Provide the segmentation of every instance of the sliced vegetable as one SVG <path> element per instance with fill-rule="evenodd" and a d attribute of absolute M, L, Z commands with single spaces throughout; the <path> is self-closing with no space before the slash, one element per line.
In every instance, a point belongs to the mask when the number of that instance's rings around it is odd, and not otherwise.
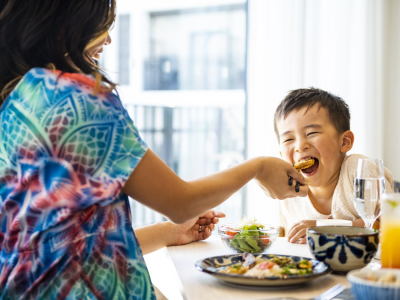
<path fill-rule="evenodd" d="M 233 237 L 229 242 L 231 247 L 240 252 L 261 253 L 265 248 L 271 242 L 268 235 L 261 230 L 265 227 L 260 224 L 248 224 L 250 225 L 245 225 L 240 228 L 238 232 L 235 232 L 235 235 L 228 234 L 229 231 L 225 233 Z"/>

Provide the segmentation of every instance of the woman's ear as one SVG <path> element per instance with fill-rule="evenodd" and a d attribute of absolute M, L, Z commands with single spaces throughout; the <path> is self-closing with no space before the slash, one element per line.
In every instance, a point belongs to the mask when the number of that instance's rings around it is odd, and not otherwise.
<path fill-rule="evenodd" d="M 351 150 L 354 143 L 354 135 L 352 131 L 350 130 L 348 130 L 343 133 L 342 132 L 341 143 L 341 152 L 344 153 L 345 153 Z"/>

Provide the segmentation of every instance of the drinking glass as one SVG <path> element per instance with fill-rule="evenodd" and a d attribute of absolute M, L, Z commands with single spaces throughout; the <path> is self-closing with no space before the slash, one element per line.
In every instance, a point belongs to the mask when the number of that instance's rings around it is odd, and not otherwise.
<path fill-rule="evenodd" d="M 365 226 L 372 229 L 375 221 L 380 214 L 380 201 L 385 189 L 384 168 L 382 160 L 378 159 L 360 158 L 362 159 L 358 159 L 356 174 L 354 181 L 354 188 L 355 194 L 354 201 L 354 205 L 357 212 L 364 221 Z"/>
<path fill-rule="evenodd" d="M 399 253 L 400 245 L 400 193 L 393 193 L 391 194 L 384 194 L 382 198 L 382 210 L 380 240 L 381 238 L 381 263 L 383 268 L 400 268 L 400 251 Z"/>

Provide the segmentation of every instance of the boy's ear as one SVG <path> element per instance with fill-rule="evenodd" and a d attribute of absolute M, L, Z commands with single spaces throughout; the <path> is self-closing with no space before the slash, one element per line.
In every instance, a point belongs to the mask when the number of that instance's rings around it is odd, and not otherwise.
<path fill-rule="evenodd" d="M 343 133 L 342 132 L 341 143 L 341 152 L 344 153 L 345 153 L 351 150 L 354 142 L 354 135 L 352 131 L 350 130 L 348 130 Z"/>

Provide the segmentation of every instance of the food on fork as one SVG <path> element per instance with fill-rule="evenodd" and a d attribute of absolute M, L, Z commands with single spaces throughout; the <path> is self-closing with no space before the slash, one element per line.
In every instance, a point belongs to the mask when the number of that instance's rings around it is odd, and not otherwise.
<path fill-rule="evenodd" d="M 309 168 L 314 165 L 315 161 L 313 158 L 309 158 L 307 159 L 303 159 L 295 163 L 294 166 L 295 169 L 300 170 Z"/>

